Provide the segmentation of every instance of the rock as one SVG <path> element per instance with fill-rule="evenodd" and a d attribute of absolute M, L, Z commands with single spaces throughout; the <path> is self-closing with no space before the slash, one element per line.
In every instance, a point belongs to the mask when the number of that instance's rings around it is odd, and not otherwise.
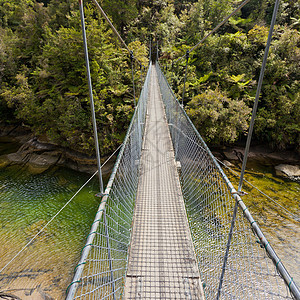
<path fill-rule="evenodd" d="M 288 177 L 292 179 L 300 179 L 300 166 L 298 165 L 291 165 L 285 164 L 281 164 L 275 167 L 276 173 L 276 175 L 286 177 Z"/>
<path fill-rule="evenodd" d="M 231 151 L 225 151 L 223 152 L 225 156 L 228 160 L 238 160 L 238 158 L 234 152 L 232 151 L 234 150 L 229 150 Z"/>
<path fill-rule="evenodd" d="M 0 124 L 0 136 L 11 136 L 15 137 L 22 136 L 28 136 L 33 133 L 31 131 L 29 127 L 18 125 L 8 125 Z"/>
<path fill-rule="evenodd" d="M 57 156 L 51 155 L 51 152 L 46 152 L 42 154 L 37 155 L 39 154 L 32 153 L 32 154 L 29 160 L 29 163 L 39 167 L 49 167 L 56 164 L 60 158 L 60 156 Z"/>
<path fill-rule="evenodd" d="M 9 162 L 15 163 L 18 164 L 24 162 L 24 157 L 21 153 L 17 152 L 16 153 L 12 153 L 7 155 L 6 156 Z"/>
<path fill-rule="evenodd" d="M 233 167 L 234 165 L 230 162 L 226 160 L 225 161 L 224 159 L 223 164 L 228 167 Z"/>
<path fill-rule="evenodd" d="M 92 174 L 97 170 L 97 163 L 96 158 L 80 152 L 75 151 L 53 144 L 40 142 L 36 137 L 32 138 L 20 147 L 17 152 L 7 154 L 0 156 L 0 168 L 12 164 L 21 164 L 29 168 L 30 172 L 37 174 L 41 173 L 56 165 L 66 167 L 81 172 Z M 110 160 L 102 169 L 103 175 L 110 173 L 114 164 L 114 160 Z"/>
<path fill-rule="evenodd" d="M 291 164 L 299 163 L 300 157 L 299 159 L 299 154 L 295 152 L 289 151 L 284 151 L 280 152 L 273 152 L 266 155 L 265 156 L 270 159 L 284 162 L 293 163 Z"/>

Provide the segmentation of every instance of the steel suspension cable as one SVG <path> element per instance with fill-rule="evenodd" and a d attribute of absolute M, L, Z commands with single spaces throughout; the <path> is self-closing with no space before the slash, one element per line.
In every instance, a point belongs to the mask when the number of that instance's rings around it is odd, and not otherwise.
<path fill-rule="evenodd" d="M 131 67 L 132 75 L 133 91 L 134 107 L 135 109 L 136 107 L 136 102 L 135 89 L 134 74 L 134 69 L 133 62 L 134 58 L 133 53 L 131 50 L 130 53 Z"/>
<path fill-rule="evenodd" d="M 96 6 L 100 11 L 102 15 L 108 23 L 113 31 L 120 41 L 124 46 L 129 53 L 131 53 L 132 52 L 127 45 L 120 35 L 117 30 L 112 23 L 109 18 L 104 11 L 100 5 L 97 0 L 92 0 Z M 141 66 L 142 64 L 134 55 L 133 57 Z"/>
<path fill-rule="evenodd" d="M 95 147 L 97 159 L 98 172 L 100 189 L 100 193 L 103 193 L 103 183 L 101 169 L 100 151 L 99 148 L 98 133 L 96 120 L 93 96 L 93 92 L 91 78 L 89 60 L 89 59 L 86 34 L 85 23 L 84 13 L 83 6 L 83 1 L 79 0 L 79 5 L 81 21 L 82 30 L 82 34 L 84 46 L 84 50 L 88 83 L 90 101 L 90 105 L 92 117 L 92 121 L 94 134 Z"/>
<path fill-rule="evenodd" d="M 241 173 L 240 180 L 238 188 L 238 192 L 240 192 L 242 188 L 243 180 L 247 162 L 251 140 L 252 139 L 254 124 L 255 121 L 258 104 L 259 99 L 262 86 L 263 79 L 270 46 L 271 42 L 277 14 L 280 0 L 276 0 L 274 7 L 272 19 L 269 32 L 267 43 L 264 54 L 263 61 L 261 69 L 257 88 L 254 105 L 253 107 L 249 130 L 248 134 L 243 161 Z"/>
<path fill-rule="evenodd" d="M 182 99 L 182 108 L 184 104 L 183 103 L 185 94 L 185 90 L 187 77 L 187 71 L 189 56 L 189 49 L 186 53 L 185 57 L 186 57 L 185 73 L 184 82 L 183 90 Z"/>
<path fill-rule="evenodd" d="M 100 11 L 102 15 L 108 23 L 116 36 L 117 36 L 120 41 L 129 53 L 130 55 L 131 62 L 133 86 L 134 102 L 134 107 L 136 107 L 135 87 L 134 80 L 133 61 L 134 60 L 136 60 L 141 67 L 144 65 L 134 56 L 133 51 L 129 49 L 129 48 L 118 32 L 114 25 L 112 23 L 109 18 L 100 5 L 97 0 L 92 0 L 96 6 Z M 103 193 L 103 184 L 102 182 L 101 189 L 101 193 Z M 83 6 L 82 4 L 82 0 L 79 0 L 80 5 Z M 86 47 L 85 45 L 86 51 L 87 53 L 87 45 Z M 82 15 L 83 13 L 83 7 L 82 9 Z M 86 45 L 86 41 L 85 44 Z"/>
<path fill-rule="evenodd" d="M 279 5 L 279 0 L 276 0 L 274 7 L 271 24 L 270 28 L 262 65 L 256 94 L 255 101 L 252 113 L 251 121 L 246 144 L 245 152 L 243 160 L 242 169 L 237 193 L 240 193 L 242 189 L 243 180 L 247 162 L 251 140 L 253 132 L 254 123 L 256 116 L 257 109 L 259 97 L 260 95 L 263 78 L 270 46 L 277 14 L 278 9 Z M 225 272 L 228 259 L 229 251 L 231 243 L 233 231 L 234 229 L 236 217 L 238 206 L 238 200 L 236 199 L 232 217 L 230 231 L 229 230 L 228 240 L 226 248 L 226 252 L 224 257 L 222 271 L 220 278 L 219 286 L 218 291 L 217 298 L 218 300 L 220 296 Z M 290 283 L 286 281 L 286 285 Z"/>
<path fill-rule="evenodd" d="M 193 51 L 202 43 L 211 35 L 215 32 L 223 25 L 233 16 L 243 7 L 251 0 L 246 0 L 237 8 L 229 15 L 220 23 L 212 30 L 202 39 L 194 46 L 188 50 L 190 51 L 188 52 L 192 52 Z M 186 56 L 184 55 L 183 55 L 175 61 L 175 63 L 179 62 L 181 60 Z"/>

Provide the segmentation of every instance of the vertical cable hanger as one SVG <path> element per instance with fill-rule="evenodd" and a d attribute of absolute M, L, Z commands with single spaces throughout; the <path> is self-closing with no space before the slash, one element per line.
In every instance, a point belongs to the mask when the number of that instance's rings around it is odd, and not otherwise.
<path fill-rule="evenodd" d="M 98 172 L 99 176 L 100 190 L 100 197 L 104 196 L 103 183 L 101 169 L 100 153 L 98 139 L 97 127 L 94 107 L 93 94 L 89 62 L 87 42 L 86 36 L 85 23 L 83 4 L 82 0 L 79 0 L 80 13 L 81 17 L 82 31 L 84 46 L 85 57 L 86 63 L 88 82 L 90 98 L 90 103 L 91 107 L 92 117 L 94 133 L 95 143 L 97 158 Z M 104 209 L 104 219 L 106 231 L 105 235 L 106 235 L 107 246 L 109 262 L 110 274 L 112 284 L 112 288 L 113 292 L 115 291 L 115 286 L 113 270 L 112 265 L 112 261 L 110 245 L 109 240 L 109 234 L 107 228 L 106 212 Z M 114 300 L 116 300 L 115 293 L 113 295 Z"/>
<path fill-rule="evenodd" d="M 242 167 L 239 184 L 238 188 L 238 192 L 241 192 L 243 181 L 245 171 L 249 152 L 250 145 L 253 133 L 254 123 L 255 121 L 258 104 L 259 99 L 262 86 L 263 79 L 267 60 L 270 46 L 271 42 L 277 14 L 280 0 L 276 0 L 274 7 L 274 9 L 271 23 L 267 42 L 264 55 L 261 69 L 257 88 L 254 105 L 253 107 L 251 120 L 250 123 L 247 139 L 245 150 Z"/>
<path fill-rule="evenodd" d="M 139 91 L 142 91 L 143 83 L 143 74 L 144 68 L 143 70 L 143 65 L 140 65 L 140 76 L 141 90 Z"/>
<path fill-rule="evenodd" d="M 149 49 L 149 64 L 150 64 L 152 53 L 152 47 L 151 38 L 150 36 Z"/>
<path fill-rule="evenodd" d="M 186 52 L 185 58 L 186 57 L 185 73 L 184 82 L 183 91 L 182 98 L 182 102 L 181 104 L 183 108 L 184 105 L 183 100 L 184 102 L 185 91 L 187 76 L 187 71 L 189 56 L 190 52 L 188 49 Z"/>
<path fill-rule="evenodd" d="M 134 69 L 133 62 L 134 58 L 133 51 L 130 51 L 130 56 L 131 64 L 132 74 L 133 90 L 134 104 L 134 108 L 136 108 L 136 104 L 135 89 L 134 74 Z"/>

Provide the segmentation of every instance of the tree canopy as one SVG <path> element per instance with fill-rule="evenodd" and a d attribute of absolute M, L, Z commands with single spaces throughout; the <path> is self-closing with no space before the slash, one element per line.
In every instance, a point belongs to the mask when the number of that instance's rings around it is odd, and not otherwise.
<path fill-rule="evenodd" d="M 0 0 L 0 116 L 3 123 L 22 123 L 30 127 L 35 134 L 42 135 L 52 142 L 83 152 L 90 153 L 94 146 L 93 139 L 78 5 L 76 1 L 40 0 Z M 184 103 L 186 109 L 199 131 L 208 142 L 215 145 L 230 144 L 244 138 L 247 131 L 273 8 L 275 0 L 251 0 L 240 12 L 190 54 Z M 150 39 L 153 46 L 158 42 L 159 47 L 160 63 L 165 66 L 168 79 L 179 99 L 182 95 L 185 61 L 171 65 L 174 61 L 195 44 L 237 6 L 236 1 L 220 0 L 125 0 L 103 0 L 99 2 L 136 55 L 146 66 Z M 254 132 L 256 140 L 280 149 L 293 148 L 300 151 L 300 6 L 298 0 L 282 0 L 267 65 Z M 133 97 L 130 60 L 129 55 L 116 38 L 91 1 L 84 1 L 89 51 L 97 119 L 102 154 L 109 154 L 123 139 L 133 113 Z M 140 90 L 141 71 L 139 66 L 135 65 L 135 82 Z"/>

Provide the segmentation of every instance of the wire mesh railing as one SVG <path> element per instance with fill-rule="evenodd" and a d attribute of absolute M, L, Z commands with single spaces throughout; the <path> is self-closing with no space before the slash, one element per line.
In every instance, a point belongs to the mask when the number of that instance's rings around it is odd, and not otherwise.
<path fill-rule="evenodd" d="M 176 158 L 177 164 L 180 168 L 180 178 L 193 241 L 206 299 L 280 299 L 299 298 L 299 290 L 266 239 L 238 194 L 222 170 L 198 132 L 177 100 L 161 70 L 159 64 L 156 64 L 157 73 Z M 235 222 L 232 223 L 234 210 L 236 213 Z"/>
<path fill-rule="evenodd" d="M 139 161 L 141 154 L 143 136 L 149 85 L 151 64 L 150 65 L 136 109 L 112 174 L 108 183 L 85 246 L 82 250 L 81 258 L 75 269 L 75 274 L 73 280 L 68 288 L 67 295 L 67 299 L 117 299 L 121 298 L 124 284 L 127 265 L 128 250 L 130 239 L 134 205 L 138 182 L 139 168 Z"/>

